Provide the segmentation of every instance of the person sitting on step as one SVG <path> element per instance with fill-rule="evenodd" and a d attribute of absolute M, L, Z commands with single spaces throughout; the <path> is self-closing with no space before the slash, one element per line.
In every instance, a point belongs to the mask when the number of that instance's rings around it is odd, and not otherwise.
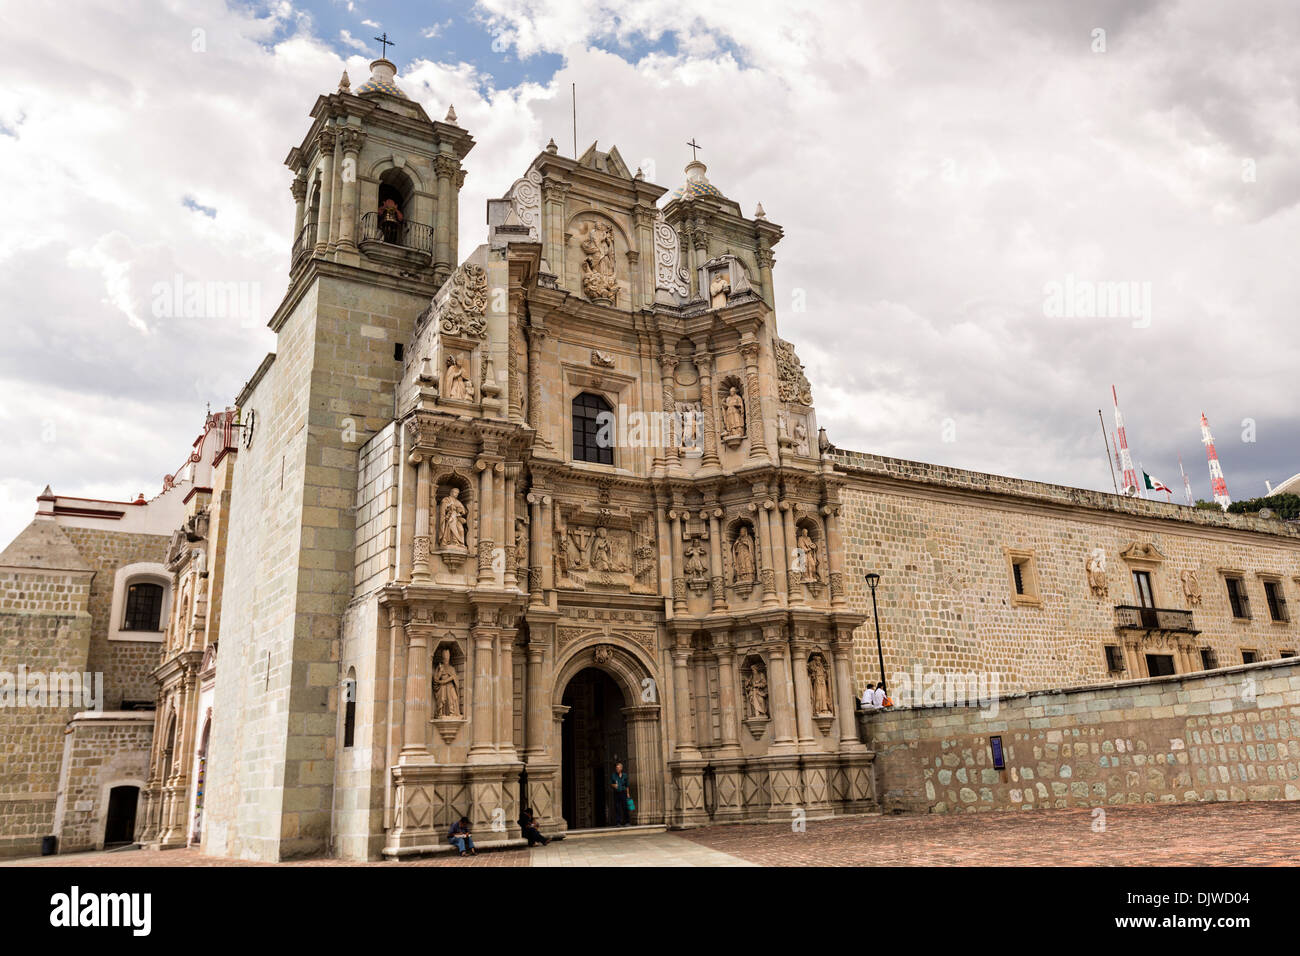
<path fill-rule="evenodd" d="M 476 850 L 470 832 L 470 824 L 467 817 L 463 816 L 452 825 L 448 834 L 449 841 L 456 846 L 460 856 L 476 855 Z"/>

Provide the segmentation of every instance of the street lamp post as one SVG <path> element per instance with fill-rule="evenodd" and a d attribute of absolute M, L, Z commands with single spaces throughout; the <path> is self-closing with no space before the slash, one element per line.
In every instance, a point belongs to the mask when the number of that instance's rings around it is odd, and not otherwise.
<path fill-rule="evenodd" d="M 876 597 L 876 589 L 880 580 L 880 574 L 871 571 L 864 576 L 871 592 L 873 608 L 873 617 L 875 625 L 879 666 L 882 684 L 887 695 L 888 691 L 884 668 L 879 622 L 878 609 Z"/>

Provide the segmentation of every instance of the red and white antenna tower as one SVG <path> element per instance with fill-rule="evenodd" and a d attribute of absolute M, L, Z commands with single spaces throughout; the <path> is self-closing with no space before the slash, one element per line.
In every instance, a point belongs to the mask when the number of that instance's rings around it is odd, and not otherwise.
<path fill-rule="evenodd" d="M 1112 393 L 1114 401 L 1117 451 L 1120 459 L 1125 495 L 1134 496 L 1139 495 L 1141 489 L 1129 450 L 1124 423 L 1118 404 L 1117 394 L 1114 386 L 1112 386 Z"/>
<path fill-rule="evenodd" d="M 1186 502 L 1188 506 L 1194 506 L 1192 491 L 1190 485 L 1190 481 L 1184 470 L 1181 460 L 1181 454 L 1178 458 L 1180 469 L 1185 489 Z"/>
<path fill-rule="evenodd" d="M 1231 502 L 1226 486 L 1226 483 L 1217 454 L 1206 416 L 1202 412 L 1201 421 L 1202 441 L 1205 445 L 1209 470 L 1211 478 L 1211 488 L 1214 501 L 1220 505 L 1222 509 L 1226 511 Z"/>

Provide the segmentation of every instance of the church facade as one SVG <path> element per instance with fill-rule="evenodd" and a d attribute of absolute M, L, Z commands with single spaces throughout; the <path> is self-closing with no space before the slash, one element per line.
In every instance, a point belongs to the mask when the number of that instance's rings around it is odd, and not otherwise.
<path fill-rule="evenodd" d="M 1294 654 L 1298 630 L 1286 601 L 1300 593 L 1300 534 L 1292 525 L 837 450 L 818 426 L 811 384 L 775 313 L 774 249 L 784 234 L 759 208 L 748 218 L 694 160 L 672 194 L 628 167 L 615 147 L 566 158 L 550 143 L 487 210 L 487 241 L 462 257 L 457 247 L 460 188 L 474 140 L 450 111 L 438 122 L 402 93 L 392 63 L 376 60 L 368 81 L 318 98 L 307 135 L 287 156 L 296 208 L 289 289 L 270 321 L 278 342 L 237 397 L 201 492 L 154 547 L 176 604 L 151 672 L 157 705 L 142 756 L 139 840 L 154 847 L 199 843 L 207 853 L 270 860 L 325 852 L 351 859 L 399 858 L 445 847 L 449 823 L 466 814 L 481 842 L 518 839 L 521 806 L 530 805 L 546 830 L 604 827 L 617 818 L 608 779 L 617 761 L 631 773 L 632 822 L 681 826 L 862 812 L 878 806 L 874 758 L 859 737 L 855 700 L 867 682 L 922 670 L 996 676 L 1002 693 L 1184 673 Z"/>

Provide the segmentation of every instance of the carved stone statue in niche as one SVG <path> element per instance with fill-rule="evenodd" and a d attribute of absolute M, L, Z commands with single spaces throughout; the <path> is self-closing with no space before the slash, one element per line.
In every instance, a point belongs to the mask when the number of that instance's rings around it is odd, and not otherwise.
<path fill-rule="evenodd" d="M 1105 597 L 1108 592 L 1105 551 L 1099 547 L 1090 552 L 1086 565 L 1088 583 L 1092 594 L 1096 597 Z"/>
<path fill-rule="evenodd" d="M 616 304 L 618 289 L 616 279 L 614 230 L 608 223 L 596 221 L 589 224 L 588 230 L 579 243 L 584 256 L 581 266 L 583 292 L 592 300 L 605 300 Z"/>
<path fill-rule="evenodd" d="M 697 450 L 701 448 L 701 412 L 699 403 L 689 402 L 677 403 L 677 410 L 680 421 L 680 445 L 683 449 L 692 450 Z"/>
<path fill-rule="evenodd" d="M 457 674 L 451 663 L 451 653 L 449 649 L 443 648 L 433 676 L 435 707 L 435 718 L 457 718 L 462 716 Z"/>
<path fill-rule="evenodd" d="M 1201 589 L 1196 571 L 1192 569 L 1185 569 L 1180 576 L 1186 601 L 1189 607 L 1198 607 L 1201 603 Z"/>
<path fill-rule="evenodd" d="M 829 671 L 824 657 L 818 653 L 811 656 L 808 662 L 808 674 L 811 682 L 812 710 L 815 715 L 833 715 L 830 692 Z"/>
<path fill-rule="evenodd" d="M 749 673 L 744 679 L 743 686 L 746 705 L 746 718 L 765 718 L 769 717 L 768 704 L 768 684 L 766 676 L 762 669 L 756 664 L 750 664 Z"/>
<path fill-rule="evenodd" d="M 474 386 L 468 375 L 467 364 L 450 354 L 447 358 L 442 390 L 443 396 L 452 400 L 473 401 L 474 397 Z"/>
<path fill-rule="evenodd" d="M 516 566 L 527 566 L 528 560 L 528 521 L 523 518 L 515 518 L 515 534 L 514 541 Z"/>
<path fill-rule="evenodd" d="M 803 580 L 808 581 L 820 581 L 819 570 L 819 561 L 816 544 L 811 537 L 806 526 L 802 526 L 799 530 L 796 541 L 802 560 Z"/>
<path fill-rule="evenodd" d="M 744 409 L 744 400 L 738 393 L 737 387 L 732 386 L 723 401 L 724 438 L 736 435 L 743 435 L 745 426 Z"/>
<path fill-rule="evenodd" d="M 460 500 L 460 489 L 452 488 L 440 503 L 438 511 L 439 518 L 438 547 L 462 550 L 466 549 L 466 507 Z"/>
<path fill-rule="evenodd" d="M 733 571 L 733 584 L 753 584 L 755 577 L 754 542 L 747 525 L 743 525 L 732 547 Z"/>
<path fill-rule="evenodd" d="M 707 583 L 709 575 L 709 568 L 706 550 L 698 537 L 692 537 L 685 554 L 684 568 L 687 579 L 692 583 Z"/>
<path fill-rule="evenodd" d="M 795 453 L 806 458 L 810 455 L 809 438 L 807 427 L 802 420 L 796 419 L 793 430 L 794 444 Z"/>
<path fill-rule="evenodd" d="M 714 309 L 725 307 L 727 303 L 727 297 L 731 292 L 731 284 L 728 270 L 724 269 L 715 272 L 709 285 L 710 307 Z"/>

